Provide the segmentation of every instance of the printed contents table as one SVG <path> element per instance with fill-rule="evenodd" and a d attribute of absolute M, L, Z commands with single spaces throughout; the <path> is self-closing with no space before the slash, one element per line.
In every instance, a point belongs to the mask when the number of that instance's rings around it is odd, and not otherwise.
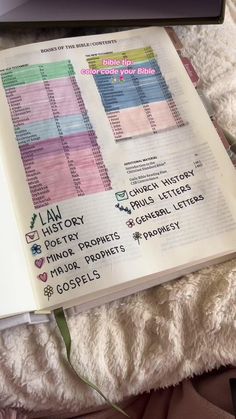
<path fill-rule="evenodd" d="M 78 86 L 72 64 L 69 60 L 59 62 L 24 66 L 7 71 L 1 75 L 11 113 L 13 124 L 33 202 L 36 209 L 77 196 L 91 194 L 111 189 L 111 184 L 102 157 L 95 133 L 93 129 Z"/>
<path fill-rule="evenodd" d="M 121 140 L 155 133 L 183 126 L 184 124 L 179 112 L 160 69 L 153 51 L 151 47 L 145 47 L 111 54 L 95 56 L 87 59 L 90 69 L 98 70 L 102 73 L 95 74 L 94 78 L 105 110 L 111 126 L 115 140 Z M 109 62 L 116 63 L 115 65 L 109 65 Z M 112 68 L 114 72 L 114 77 L 112 74 Z"/>

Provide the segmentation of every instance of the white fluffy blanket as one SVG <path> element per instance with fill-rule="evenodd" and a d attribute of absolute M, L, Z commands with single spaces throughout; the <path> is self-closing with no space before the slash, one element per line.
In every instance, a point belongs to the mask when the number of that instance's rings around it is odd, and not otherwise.
<path fill-rule="evenodd" d="M 232 364 L 236 365 L 236 260 L 231 261 L 202 271 L 172 282 L 70 318 L 69 325 L 73 341 L 72 354 L 72 361 L 76 369 L 98 385 L 110 399 L 117 402 L 127 396 L 177 383 L 184 378 L 210 370 L 221 365 Z M 59 411 L 77 412 L 92 406 L 102 404 L 103 400 L 94 392 L 79 382 L 67 366 L 63 344 L 54 322 L 50 324 L 35 326 L 23 326 L 5 331 L 0 334 L 0 407 L 15 406 L 42 413 L 33 413 L 31 417 L 51 417 L 53 411 L 56 418 L 60 418 Z M 186 53 L 192 60 L 203 82 L 204 90 L 214 106 L 218 120 L 228 130 L 236 136 L 236 0 L 229 0 L 224 25 L 180 27 L 177 31 L 185 46 Z M 0 48 L 36 40 L 35 35 L 24 36 L 4 34 L 0 38 Z M 43 33 L 37 40 L 51 38 L 52 34 Z M 52 36 L 64 36 L 67 32 L 59 31 Z"/>

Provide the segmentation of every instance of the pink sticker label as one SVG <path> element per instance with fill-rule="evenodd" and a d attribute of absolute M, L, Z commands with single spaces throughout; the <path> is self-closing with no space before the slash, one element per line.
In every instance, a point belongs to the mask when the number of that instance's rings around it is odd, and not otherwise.
<path fill-rule="evenodd" d="M 191 62 L 187 57 L 183 57 L 180 55 L 181 60 L 191 80 L 195 87 L 196 87 L 199 81 L 199 78 Z"/>

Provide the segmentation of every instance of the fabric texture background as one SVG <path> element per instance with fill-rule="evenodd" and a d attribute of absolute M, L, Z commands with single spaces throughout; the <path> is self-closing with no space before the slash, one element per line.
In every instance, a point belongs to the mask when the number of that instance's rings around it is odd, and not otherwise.
<path fill-rule="evenodd" d="M 98 385 L 101 389 L 112 401 L 117 402 L 126 397 L 143 392 L 176 384 L 186 378 L 223 365 L 236 364 L 236 353 L 235 349 L 236 333 L 236 259 L 229 262 L 212 267 L 140 293 L 69 318 L 69 325 L 73 342 L 71 360 L 78 371 Z M 72 373 L 66 362 L 65 350 L 54 321 L 45 325 L 17 327 L 0 333 L 0 408 L 15 407 L 35 411 L 34 418 L 60 410 L 74 412 L 103 404 L 101 397 L 81 383 Z M 185 47 L 185 51 L 192 61 L 203 82 L 204 91 L 213 104 L 218 120 L 227 130 L 236 136 L 236 0 L 229 0 L 226 11 L 226 17 L 224 25 L 181 27 L 176 29 Z M 5 33 L 0 36 L 0 49 L 25 43 L 66 36 L 68 31 L 62 29 L 57 31 L 38 31 L 25 35 Z"/>

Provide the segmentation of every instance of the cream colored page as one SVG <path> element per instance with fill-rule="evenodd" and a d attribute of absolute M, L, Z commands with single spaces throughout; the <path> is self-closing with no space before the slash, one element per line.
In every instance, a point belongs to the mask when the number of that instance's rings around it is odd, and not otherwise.
<path fill-rule="evenodd" d="M 3 85 L 1 89 L 1 105 L 5 110 L 4 119 L 10 127 L 5 134 L 9 152 L 9 166 L 15 190 L 15 204 L 21 217 L 21 233 L 31 271 L 32 285 L 41 308 L 102 290 L 147 275 L 206 259 L 235 251 L 235 172 L 203 107 L 164 30 L 153 28 L 100 36 L 53 41 L 10 51 L 2 56 L 1 64 Z M 88 69 L 100 70 L 100 78 L 85 74 Z M 146 69 L 155 69 L 156 79 L 150 84 L 152 74 L 144 74 Z M 101 69 L 110 70 L 110 74 L 101 74 Z"/>
<path fill-rule="evenodd" d="M 9 193 L 9 188 L 7 183 L 6 174 L 3 170 L 2 160 L 1 162 L 0 171 L 0 185 L 1 205 L 0 228 L 0 252 L 1 268 L 0 285 L 1 289 L 0 294 L 0 317 L 9 316 L 13 314 L 30 311 L 36 309 L 36 307 L 29 278 L 29 273 L 26 268 L 22 246 L 20 240 L 18 229 Z"/>

